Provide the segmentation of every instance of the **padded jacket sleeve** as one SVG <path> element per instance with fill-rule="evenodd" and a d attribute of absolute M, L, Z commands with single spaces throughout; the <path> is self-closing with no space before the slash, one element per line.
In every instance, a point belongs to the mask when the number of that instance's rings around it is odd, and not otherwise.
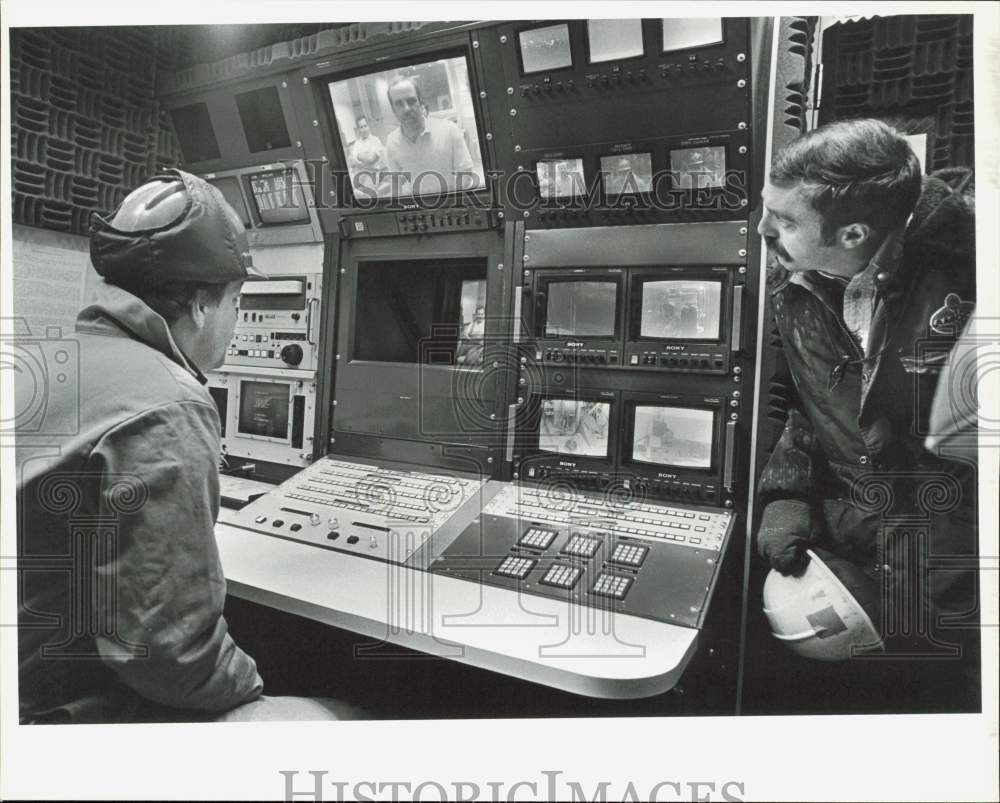
<path fill-rule="evenodd" d="M 140 414 L 109 431 L 91 452 L 91 469 L 101 477 L 101 516 L 118 520 L 115 545 L 102 556 L 96 569 L 107 591 L 97 603 L 100 621 L 109 623 L 112 631 L 97 640 L 101 657 L 126 684 L 147 698 L 170 707 L 222 711 L 258 697 L 263 685 L 254 661 L 238 647 L 228 633 L 223 614 L 226 586 L 214 534 L 219 496 L 216 460 L 218 452 L 218 418 L 211 405 L 198 401 L 173 402 Z"/>

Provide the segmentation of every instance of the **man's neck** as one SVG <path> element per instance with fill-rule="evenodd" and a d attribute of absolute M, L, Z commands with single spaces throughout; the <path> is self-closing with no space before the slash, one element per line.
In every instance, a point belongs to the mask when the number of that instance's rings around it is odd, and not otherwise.
<path fill-rule="evenodd" d="M 400 127 L 403 134 L 411 143 L 415 143 L 418 138 L 423 134 L 426 129 L 426 124 L 423 124 L 416 132 L 411 135 L 404 127 Z"/>

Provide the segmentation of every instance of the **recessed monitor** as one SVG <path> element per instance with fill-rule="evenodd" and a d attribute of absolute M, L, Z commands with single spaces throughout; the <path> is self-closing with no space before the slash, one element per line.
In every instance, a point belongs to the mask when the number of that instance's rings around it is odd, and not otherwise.
<path fill-rule="evenodd" d="M 310 218 L 303 189 L 294 168 L 281 168 L 250 174 L 246 179 L 250 188 L 252 200 L 261 225 L 278 225 L 282 224 L 308 222 Z"/>
<path fill-rule="evenodd" d="M 709 45 L 719 44 L 723 41 L 722 18 L 692 18 L 690 19 L 662 19 L 662 52 L 669 52 L 689 49 Z"/>
<path fill-rule="evenodd" d="M 583 160 L 579 158 L 546 160 L 539 160 L 536 165 L 536 172 L 539 190 L 539 194 L 542 199 L 552 199 L 575 198 L 584 196 L 586 192 L 586 181 Z"/>
<path fill-rule="evenodd" d="M 588 20 L 587 25 L 590 63 L 600 63 L 615 60 L 627 59 L 643 55 L 644 49 L 641 19 L 613 19 L 609 20 Z"/>
<path fill-rule="evenodd" d="M 573 63 L 568 24 L 558 24 L 521 31 L 518 35 L 522 69 L 525 74 L 561 69 L 571 67 Z"/>
<path fill-rule="evenodd" d="M 618 296 L 618 281 L 588 280 L 551 281 L 547 285 L 544 337 L 614 337 Z"/>
<path fill-rule="evenodd" d="M 354 337 L 352 359 L 366 361 L 433 364 L 463 367 L 481 366 L 485 322 L 487 261 L 480 259 L 429 259 L 363 260 L 358 263 L 354 310 Z"/>
<path fill-rule="evenodd" d="M 291 143 L 277 87 L 269 86 L 235 95 L 235 99 L 249 150 L 254 153 L 289 147 Z"/>
<path fill-rule="evenodd" d="M 601 170 L 605 193 L 609 196 L 616 196 L 651 192 L 652 184 L 652 164 L 651 153 L 633 153 L 605 156 L 601 156 Z"/>
<path fill-rule="evenodd" d="M 246 228 L 251 227 L 251 221 L 244 197 L 240 187 L 239 179 L 234 176 L 225 176 L 212 179 L 207 179 L 209 183 L 216 187 L 222 194 L 226 200 L 238 214 Z"/>
<path fill-rule="evenodd" d="M 570 399 L 549 398 L 541 402 L 538 446 L 540 450 L 562 455 L 597 457 L 606 457 L 608 453 L 609 436 L 610 402 Z"/>
<path fill-rule="evenodd" d="M 641 283 L 640 290 L 642 299 L 639 332 L 640 338 L 689 340 L 718 340 L 720 335 L 722 281 L 681 279 L 665 280 L 646 280 Z"/>
<path fill-rule="evenodd" d="M 186 162 L 190 164 L 217 159 L 221 156 L 218 143 L 206 102 L 202 102 L 170 110 L 171 120 Z"/>
<path fill-rule="evenodd" d="M 726 146 L 717 145 L 671 149 L 669 154 L 671 171 L 674 176 L 674 187 L 686 189 L 702 189 L 723 187 L 725 183 L 726 163 Z"/>
<path fill-rule="evenodd" d="M 467 61 L 464 55 L 408 64 L 328 82 L 328 91 L 337 125 L 341 147 L 357 203 L 401 197 L 438 195 L 484 187 L 483 151 L 476 115 Z"/>
<path fill-rule="evenodd" d="M 237 428 L 239 433 L 280 440 L 289 440 L 289 407 L 290 393 L 289 386 L 282 382 L 241 381 L 238 424 Z"/>
<path fill-rule="evenodd" d="M 711 410 L 660 405 L 647 405 L 637 404 L 634 413 L 631 460 L 637 462 L 688 468 L 709 469 L 712 463 L 714 412 Z"/>

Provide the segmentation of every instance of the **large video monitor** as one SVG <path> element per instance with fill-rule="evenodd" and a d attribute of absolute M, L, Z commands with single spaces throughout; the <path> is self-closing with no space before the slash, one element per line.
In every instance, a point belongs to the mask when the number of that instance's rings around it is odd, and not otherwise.
<path fill-rule="evenodd" d="M 349 174 L 356 205 L 403 197 L 437 196 L 484 187 L 483 149 L 466 56 L 460 55 L 413 62 L 334 79 L 327 85 L 343 158 Z"/>

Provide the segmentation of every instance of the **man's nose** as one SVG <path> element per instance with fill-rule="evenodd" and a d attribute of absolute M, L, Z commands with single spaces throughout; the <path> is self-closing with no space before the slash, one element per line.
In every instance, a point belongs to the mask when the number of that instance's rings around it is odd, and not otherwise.
<path fill-rule="evenodd" d="M 776 236 L 776 231 L 773 225 L 773 222 L 771 214 L 765 210 L 757 228 L 758 234 L 766 238 L 772 238 Z"/>

